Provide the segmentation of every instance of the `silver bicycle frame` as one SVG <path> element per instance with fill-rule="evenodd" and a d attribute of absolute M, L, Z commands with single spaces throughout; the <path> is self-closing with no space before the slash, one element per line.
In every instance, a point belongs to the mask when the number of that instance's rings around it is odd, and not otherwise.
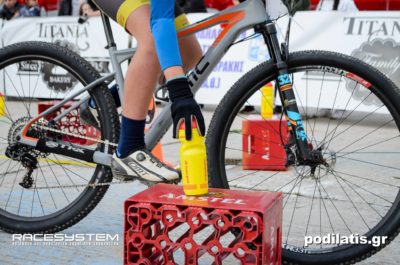
<path fill-rule="evenodd" d="M 201 86 L 238 36 L 243 32 L 259 24 L 266 23 L 269 19 L 264 3 L 260 0 L 248 0 L 233 7 L 225 10 L 196 23 L 189 25 L 178 32 L 178 37 L 184 37 L 222 23 L 228 23 L 228 24 L 201 59 L 196 66 L 188 75 L 189 82 L 194 95 Z M 136 49 L 129 49 L 117 50 L 113 37 L 109 19 L 102 13 L 102 18 L 106 36 L 110 59 L 114 72 L 103 77 L 91 83 L 77 92 L 50 108 L 29 122 L 24 129 L 28 128 L 32 123 L 58 109 L 65 103 L 71 100 L 85 92 L 89 89 L 96 89 L 95 87 L 105 82 L 115 80 L 119 88 L 119 95 L 122 103 L 123 97 L 124 83 L 124 79 L 121 66 L 123 62 L 131 58 Z M 164 135 L 172 123 L 171 115 L 170 111 L 171 103 L 168 103 L 163 109 L 153 122 L 145 136 L 145 141 L 147 148 L 151 150 Z M 93 157 L 93 162 L 105 165 L 110 167 L 111 161 L 111 155 L 100 151 L 95 151 Z M 88 98 L 87 97 L 74 104 L 66 111 L 54 118 L 55 122 L 77 107 Z M 38 142 L 31 139 L 22 137 L 20 142 L 24 144 L 36 147 Z"/>

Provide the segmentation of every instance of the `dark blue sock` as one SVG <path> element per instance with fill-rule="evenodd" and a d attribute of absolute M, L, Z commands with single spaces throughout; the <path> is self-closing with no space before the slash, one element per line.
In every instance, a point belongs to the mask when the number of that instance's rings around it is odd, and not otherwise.
<path fill-rule="evenodd" d="M 145 120 L 136 120 L 132 119 L 122 116 L 121 127 L 120 137 L 117 150 L 117 156 L 121 158 L 125 158 L 131 153 L 137 150 L 145 148 L 144 135 L 145 124 Z"/>
<path fill-rule="evenodd" d="M 119 108 L 121 106 L 121 102 L 119 96 L 118 89 L 116 84 L 114 84 L 109 90 L 112 95 L 117 108 Z M 95 104 L 93 100 L 91 99 L 90 98 L 89 105 L 91 108 L 95 108 Z"/>

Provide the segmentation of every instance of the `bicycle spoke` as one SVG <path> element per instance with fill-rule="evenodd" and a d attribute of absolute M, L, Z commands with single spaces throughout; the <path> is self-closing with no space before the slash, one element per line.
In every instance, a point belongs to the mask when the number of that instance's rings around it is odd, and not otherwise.
<path fill-rule="evenodd" d="M 339 174 L 336 176 L 339 177 L 349 188 L 353 190 L 353 192 L 357 194 L 366 204 L 367 205 L 374 211 L 382 218 L 384 217 L 373 207 L 372 207 L 371 203 L 367 202 L 365 198 L 358 192 L 347 182 L 345 182 L 343 177 L 339 176 L 341 175 Z"/>
<path fill-rule="evenodd" d="M 283 205 L 283 209 L 285 209 L 285 207 L 290 198 L 292 194 L 292 192 L 297 185 L 298 180 L 298 178 L 300 182 L 299 183 L 302 181 L 303 177 L 302 173 L 301 175 L 300 173 L 296 178 L 295 183 L 291 189 L 289 190 L 288 194 L 289 194 L 286 199 L 286 200 Z M 277 191 L 281 190 L 281 188 L 276 190 Z M 286 186 L 290 183 L 292 182 L 289 182 Z"/>
<path fill-rule="evenodd" d="M 332 105 L 331 110 L 334 110 L 335 108 L 335 106 L 339 89 L 342 79 L 343 76 L 341 74 L 340 79 L 338 85 L 336 89 L 336 91 L 333 104 Z M 323 143 L 326 140 L 327 134 L 328 133 L 331 121 L 333 120 L 331 116 L 330 116 L 327 127 L 325 133 L 325 135 L 322 141 Z"/>
<path fill-rule="evenodd" d="M 66 176 L 67 176 L 70 181 L 71 181 L 72 185 L 76 185 L 76 184 L 72 179 L 71 177 L 67 172 L 65 168 L 65 167 L 62 166 L 59 160 L 55 154 L 54 156 L 58 163 L 57 164 L 63 171 Z M 77 186 L 76 189 L 78 193 L 79 191 L 78 187 Z"/>
<path fill-rule="evenodd" d="M 318 104 L 317 103 L 316 116 L 317 116 L 319 108 L 321 97 L 323 85 L 323 83 L 325 79 L 325 74 L 326 74 L 324 71 L 321 84 L 319 91 Z M 315 127 L 317 119 L 317 117 L 314 122 L 312 132 L 316 131 L 315 130 Z"/>
<path fill-rule="evenodd" d="M 347 108 L 349 105 L 352 97 L 353 97 L 355 90 L 357 87 L 358 83 L 356 82 L 352 90 L 352 92 L 347 101 L 344 109 L 337 123 L 335 128 L 329 132 L 326 136 L 326 138 L 332 134 L 333 134 L 332 137 L 334 136 L 336 132 L 340 125 L 344 123 L 358 107 L 361 106 L 364 101 L 368 98 L 370 94 L 366 97 L 357 105 L 355 109 L 353 109 L 344 119 L 343 117 L 347 110 Z M 329 148 L 329 143 L 328 146 Z"/>
<path fill-rule="evenodd" d="M 18 207 L 18 209 L 17 214 L 21 213 L 20 212 L 21 205 L 24 191 L 24 188 L 21 189 L 20 201 Z"/>
<path fill-rule="evenodd" d="M 338 133 L 340 134 L 336 134 L 337 129 L 339 125 L 343 124 L 343 123 L 347 118 L 351 116 L 351 115 L 363 102 L 364 101 L 368 98 L 368 96 L 372 94 L 371 92 L 362 102 L 359 103 L 357 107 L 346 116 L 344 120 L 342 120 L 340 124 L 338 123 L 335 130 L 334 131 L 332 135 L 332 136 L 328 142 L 328 144 L 327 148 L 328 148 L 333 139 L 337 138 L 338 136 L 343 134 L 343 133 L 347 131 L 355 125 L 359 123 L 363 120 L 368 117 L 372 114 L 374 113 L 382 107 L 382 106 L 379 107 L 372 112 L 371 112 L 366 115 L 365 115 L 363 119 L 358 121 L 358 122 L 353 123 L 353 124 L 344 130 L 340 132 Z M 331 134 L 332 133 L 329 133 L 327 137 Z"/>
<path fill-rule="evenodd" d="M 236 180 L 240 179 L 247 176 L 253 175 L 257 173 L 257 171 L 255 171 L 250 173 L 249 173 L 238 177 L 234 179 L 229 180 L 228 182 L 232 182 Z"/>
<path fill-rule="evenodd" d="M 308 218 L 307 223 L 306 229 L 304 237 L 306 237 L 308 233 L 308 230 L 311 218 L 312 211 L 315 197 L 315 195 L 317 187 L 317 181 L 315 181 L 314 191 L 313 192 L 313 196 L 311 202 L 309 214 Z M 303 246 L 304 248 L 304 245 Z"/>
<path fill-rule="evenodd" d="M 337 178 L 336 173 L 335 175 L 332 171 L 334 178 L 335 176 L 335 179 L 340 186 L 342 190 L 346 195 L 346 196 L 351 203 L 353 207 L 361 218 L 364 223 L 368 228 L 369 229 L 371 229 L 367 223 L 364 218 L 361 214 L 359 210 L 356 206 L 353 201 L 345 190 L 343 186 L 339 181 Z"/>
<path fill-rule="evenodd" d="M 347 157 L 339 157 L 341 158 L 354 161 L 366 164 L 373 165 L 380 167 L 388 168 L 400 171 L 400 168 L 384 165 L 376 163 L 374 163 L 358 159 L 351 158 Z"/>
<path fill-rule="evenodd" d="M 370 179 L 363 177 L 347 173 L 336 170 L 334 170 L 338 173 L 350 176 L 351 177 L 359 178 L 365 180 L 380 184 L 385 185 L 392 187 L 393 187 L 393 185 L 391 184 L 379 181 Z M 400 189 L 400 186 L 394 186 L 395 187 L 399 187 Z"/>
<path fill-rule="evenodd" d="M 27 111 L 27 112 L 30 117 L 30 109 L 29 111 L 28 107 L 25 102 L 22 98 L 22 97 L 18 91 L 19 90 L 15 87 L 14 83 L 13 83 L 11 78 L 7 72 L 6 70 L 5 72 L 6 74 L 9 79 L 10 80 L 13 87 L 18 95 L 19 98 L 23 100 L 21 100 L 22 102 L 22 103 Z"/>
<path fill-rule="evenodd" d="M 45 181 L 46 187 L 50 187 L 49 186 L 44 173 L 41 166 L 40 165 L 39 163 L 38 166 L 38 167 L 42 174 L 43 180 Z M 48 189 L 51 198 L 53 202 L 55 208 L 57 209 L 57 206 L 52 193 L 51 191 L 52 190 L 48 188 L 47 191 Z"/>
<path fill-rule="evenodd" d="M 61 188 L 61 190 L 65 197 L 68 203 L 70 203 L 70 201 L 67 196 L 64 190 L 64 189 L 60 183 L 56 175 L 53 170 L 51 165 L 46 161 L 46 164 L 47 162 L 49 168 L 52 173 L 54 178 L 58 184 Z"/>
<path fill-rule="evenodd" d="M 391 204 L 394 203 L 390 201 L 377 194 L 370 191 L 361 186 L 354 183 L 346 179 L 343 179 L 343 181 L 347 182 L 355 186 L 360 189 L 364 190 L 364 191 L 373 195 Z"/>
<path fill-rule="evenodd" d="M 19 165 L 18 170 L 16 172 L 12 187 L 10 192 L 5 206 L 5 210 L 7 209 L 12 193 L 14 189 L 16 180 L 18 176 L 19 170 L 20 172 L 21 165 Z"/>
<path fill-rule="evenodd" d="M 365 134 L 357 139 L 357 140 L 350 144 L 349 144 L 342 148 L 337 151 L 338 152 L 340 152 L 360 141 L 364 139 L 371 134 L 375 132 L 381 128 L 382 128 L 388 124 L 392 122 L 392 121 L 393 120 L 389 121 L 381 125 L 377 128 L 368 132 L 369 133 Z"/>
<path fill-rule="evenodd" d="M 400 135 L 398 135 L 388 139 L 382 140 L 376 143 L 370 144 L 368 146 L 357 149 L 352 151 L 344 152 L 335 152 L 338 153 L 345 153 L 345 154 L 341 156 L 337 156 L 337 158 L 340 157 L 346 156 L 353 153 L 358 153 L 356 154 L 365 153 L 371 153 L 375 154 L 380 153 L 391 154 L 396 153 L 400 153 L 400 152 L 357 152 L 363 150 L 364 150 L 371 147 L 375 146 L 382 143 L 388 142 L 394 139 L 399 137 Z"/>
<path fill-rule="evenodd" d="M 255 187 L 263 183 L 274 176 L 280 173 L 278 172 L 273 174 L 272 173 L 272 177 L 271 175 L 270 177 L 263 180 L 259 183 L 255 185 L 248 189 L 251 190 L 255 188 Z"/>
<path fill-rule="evenodd" d="M 329 200 L 335 209 L 341 219 L 346 227 L 350 234 L 353 234 L 350 228 L 347 223 L 343 217 L 340 213 L 336 205 L 333 201 L 324 187 L 320 181 L 318 181 L 318 182 L 320 186 L 318 186 L 318 188 L 321 187 L 327 196 Z"/>
<path fill-rule="evenodd" d="M 297 204 L 299 196 L 296 196 L 295 203 L 293 207 L 292 215 L 291 216 L 289 227 L 287 233 L 286 240 L 286 244 L 287 244 L 289 237 L 290 232 L 292 225 L 295 212 L 295 211 Z M 303 178 L 301 178 L 300 181 L 297 193 L 299 194 L 300 192 L 300 190 Z"/>

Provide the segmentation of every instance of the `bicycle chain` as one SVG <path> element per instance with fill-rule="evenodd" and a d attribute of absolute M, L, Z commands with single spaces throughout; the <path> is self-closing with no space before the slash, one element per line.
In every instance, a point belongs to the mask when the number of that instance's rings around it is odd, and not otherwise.
<path fill-rule="evenodd" d="M 44 126 L 38 125 L 33 124 L 32 127 L 36 127 L 40 129 L 45 129 L 45 130 L 70 136 L 77 138 L 79 138 L 95 142 L 105 144 L 106 146 L 108 145 L 116 147 L 118 146 L 118 144 L 109 142 L 108 140 L 99 140 L 99 139 L 81 135 L 79 134 L 75 134 L 64 130 L 60 130 Z"/>
<path fill-rule="evenodd" d="M 130 183 L 134 182 L 135 179 L 131 180 L 126 180 L 117 182 L 113 182 L 95 183 L 82 184 L 68 185 L 48 186 L 46 186 L 38 187 L 34 186 L 34 190 L 53 189 L 75 188 L 85 188 L 90 187 L 94 189 L 97 187 L 104 186 L 108 186 L 118 184 L 123 184 Z"/>

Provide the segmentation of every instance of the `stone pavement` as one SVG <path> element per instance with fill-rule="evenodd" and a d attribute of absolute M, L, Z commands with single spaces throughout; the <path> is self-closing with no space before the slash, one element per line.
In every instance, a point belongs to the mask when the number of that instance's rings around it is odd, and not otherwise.
<path fill-rule="evenodd" d="M 90 264 L 97 265 L 113 265 L 122 264 L 123 246 L 122 236 L 123 222 L 123 203 L 125 199 L 138 192 L 144 189 L 144 186 L 138 183 L 132 183 L 125 185 L 119 185 L 111 187 L 99 205 L 95 208 L 91 214 L 74 226 L 62 232 L 67 234 L 78 233 L 102 233 L 119 234 L 119 245 L 115 246 L 48 246 L 44 247 L 32 246 L 12 246 L 11 239 L 11 235 L 0 231 L 0 264 L 9 265 L 26 265 L 53 264 L 64 265 L 79 264 L 86 265 Z M 369 259 L 358 264 L 362 265 L 393 265 L 398 264 L 399 254 L 400 238 L 397 239 L 380 252 Z"/>
<path fill-rule="evenodd" d="M 119 238 L 118 245 L 108 246 L 12 246 L 11 235 L 0 231 L 0 264 L 58 264 L 62 265 L 77 264 L 102 264 L 109 265 L 122 263 L 123 239 L 123 201 L 146 187 L 136 182 L 123 185 L 112 185 L 100 203 L 89 215 L 76 225 L 60 233 L 73 234 L 104 233 L 108 233 L 112 235 L 118 234 Z M 398 238 L 383 250 L 371 258 L 358 264 L 366 265 L 397 264 L 400 256 L 398 251 L 400 244 L 400 238 Z M 169 131 L 163 142 L 163 148 L 166 160 L 174 164 L 179 163 L 178 153 L 179 143 L 175 140 L 171 140 L 171 131 Z M 209 111 L 205 111 L 206 120 L 209 121 L 212 113 Z"/>

